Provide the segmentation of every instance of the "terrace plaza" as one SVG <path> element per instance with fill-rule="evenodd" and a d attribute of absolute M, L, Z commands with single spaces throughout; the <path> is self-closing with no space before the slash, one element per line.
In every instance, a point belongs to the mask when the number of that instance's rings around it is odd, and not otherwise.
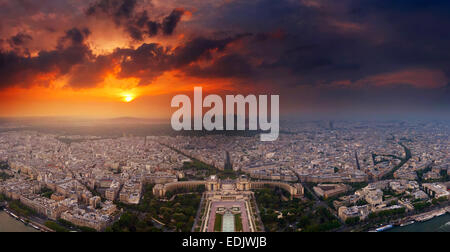
<path fill-rule="evenodd" d="M 206 190 L 203 196 L 200 210 L 201 216 L 197 216 L 197 219 L 201 225 L 197 226 L 199 231 L 204 232 L 255 232 L 262 231 L 263 227 L 257 225 L 256 219 L 258 219 L 259 215 L 253 191 L 251 191 L 266 187 L 280 188 L 286 191 L 293 197 L 298 197 L 303 195 L 304 189 L 300 183 L 292 184 L 279 181 L 250 181 L 245 175 L 235 180 L 222 180 L 212 175 L 211 177 L 203 181 L 183 181 L 164 184 L 157 184 L 153 189 L 153 194 L 160 197 L 164 197 L 167 192 L 182 189 L 187 190 L 191 190 L 203 185 Z"/>
<path fill-rule="evenodd" d="M 253 194 L 251 191 L 241 191 L 237 190 L 237 185 L 236 181 L 232 180 L 219 181 L 213 176 L 209 181 L 217 181 L 219 186 L 215 187 L 219 190 L 209 191 L 205 194 L 206 204 L 205 211 L 202 218 L 201 232 L 254 232 L 258 231 L 255 220 L 257 214 L 252 206 Z M 240 178 L 238 181 L 247 180 L 244 178 Z"/>

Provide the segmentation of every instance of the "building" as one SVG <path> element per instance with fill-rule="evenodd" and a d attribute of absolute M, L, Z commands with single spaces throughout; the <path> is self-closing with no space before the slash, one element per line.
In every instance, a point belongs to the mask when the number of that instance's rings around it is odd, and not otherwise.
<path fill-rule="evenodd" d="M 111 222 L 111 218 L 107 215 L 102 215 L 96 212 L 87 212 L 86 210 L 75 208 L 75 209 L 61 213 L 61 219 L 65 220 L 74 224 L 81 227 L 87 227 L 95 229 L 98 231 L 104 230 Z"/>
<path fill-rule="evenodd" d="M 436 198 L 443 198 L 450 199 L 450 192 L 447 191 L 447 186 L 443 185 L 445 184 L 437 183 L 431 183 L 427 184 L 423 184 L 422 186 L 425 192 L 432 197 Z"/>
<path fill-rule="evenodd" d="M 314 192 L 320 197 L 324 198 L 325 199 L 336 196 L 340 194 L 346 193 L 350 188 L 348 185 L 342 184 L 319 184 L 313 188 Z"/>
<path fill-rule="evenodd" d="M 368 191 L 369 192 L 365 195 L 365 199 L 367 202 L 368 203 L 372 205 L 378 205 L 382 203 L 383 201 L 383 191 L 379 189 L 374 190 Z"/>
<path fill-rule="evenodd" d="M 366 204 L 366 206 L 360 206 L 346 207 L 344 206 L 339 208 L 338 210 L 338 214 L 340 218 L 344 221 L 345 221 L 350 218 L 358 218 L 361 220 L 362 220 L 366 219 L 370 212 L 369 208 Z"/>

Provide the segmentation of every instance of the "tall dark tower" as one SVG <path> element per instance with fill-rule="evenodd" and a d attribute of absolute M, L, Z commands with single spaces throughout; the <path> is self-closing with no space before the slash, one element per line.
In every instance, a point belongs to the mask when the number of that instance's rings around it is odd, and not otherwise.
<path fill-rule="evenodd" d="M 228 170 L 232 171 L 233 169 L 231 161 L 229 152 L 227 150 L 226 152 L 226 159 L 225 163 L 224 170 Z"/>

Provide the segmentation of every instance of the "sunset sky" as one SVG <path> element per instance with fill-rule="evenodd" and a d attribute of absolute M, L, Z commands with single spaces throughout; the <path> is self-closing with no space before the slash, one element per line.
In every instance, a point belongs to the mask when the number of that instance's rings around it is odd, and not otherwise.
<path fill-rule="evenodd" d="M 0 0 L 0 117 L 57 116 L 98 117 L 126 117 L 163 118 L 171 114 L 170 101 L 175 94 L 192 94 L 194 86 L 201 86 L 207 93 L 230 94 L 280 94 L 281 112 L 287 115 L 409 115 L 424 115 L 450 119 L 450 1 L 437 0 L 166 0 Z"/>

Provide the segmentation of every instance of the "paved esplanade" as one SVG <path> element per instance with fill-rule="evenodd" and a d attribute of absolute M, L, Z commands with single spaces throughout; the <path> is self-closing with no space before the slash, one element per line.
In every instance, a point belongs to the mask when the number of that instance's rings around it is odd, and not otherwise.
<path fill-rule="evenodd" d="M 251 218 L 247 215 L 247 211 L 243 210 L 246 209 L 245 202 L 243 201 L 216 201 L 218 202 L 213 202 L 211 203 L 210 212 L 210 216 L 208 220 L 208 225 L 207 232 L 214 232 L 214 226 L 216 214 L 218 208 L 226 208 L 230 209 L 234 207 L 238 207 L 239 208 L 241 212 L 242 224 L 243 232 L 250 232 L 249 222 L 249 218 Z M 223 231 L 226 232 L 234 232 L 234 214 L 233 216 L 233 231 Z M 223 227 L 225 224 L 225 214 L 223 217 Z"/>
<path fill-rule="evenodd" d="M 235 232 L 235 218 L 233 214 L 229 211 L 227 211 L 223 216 L 223 221 L 222 232 Z"/>

